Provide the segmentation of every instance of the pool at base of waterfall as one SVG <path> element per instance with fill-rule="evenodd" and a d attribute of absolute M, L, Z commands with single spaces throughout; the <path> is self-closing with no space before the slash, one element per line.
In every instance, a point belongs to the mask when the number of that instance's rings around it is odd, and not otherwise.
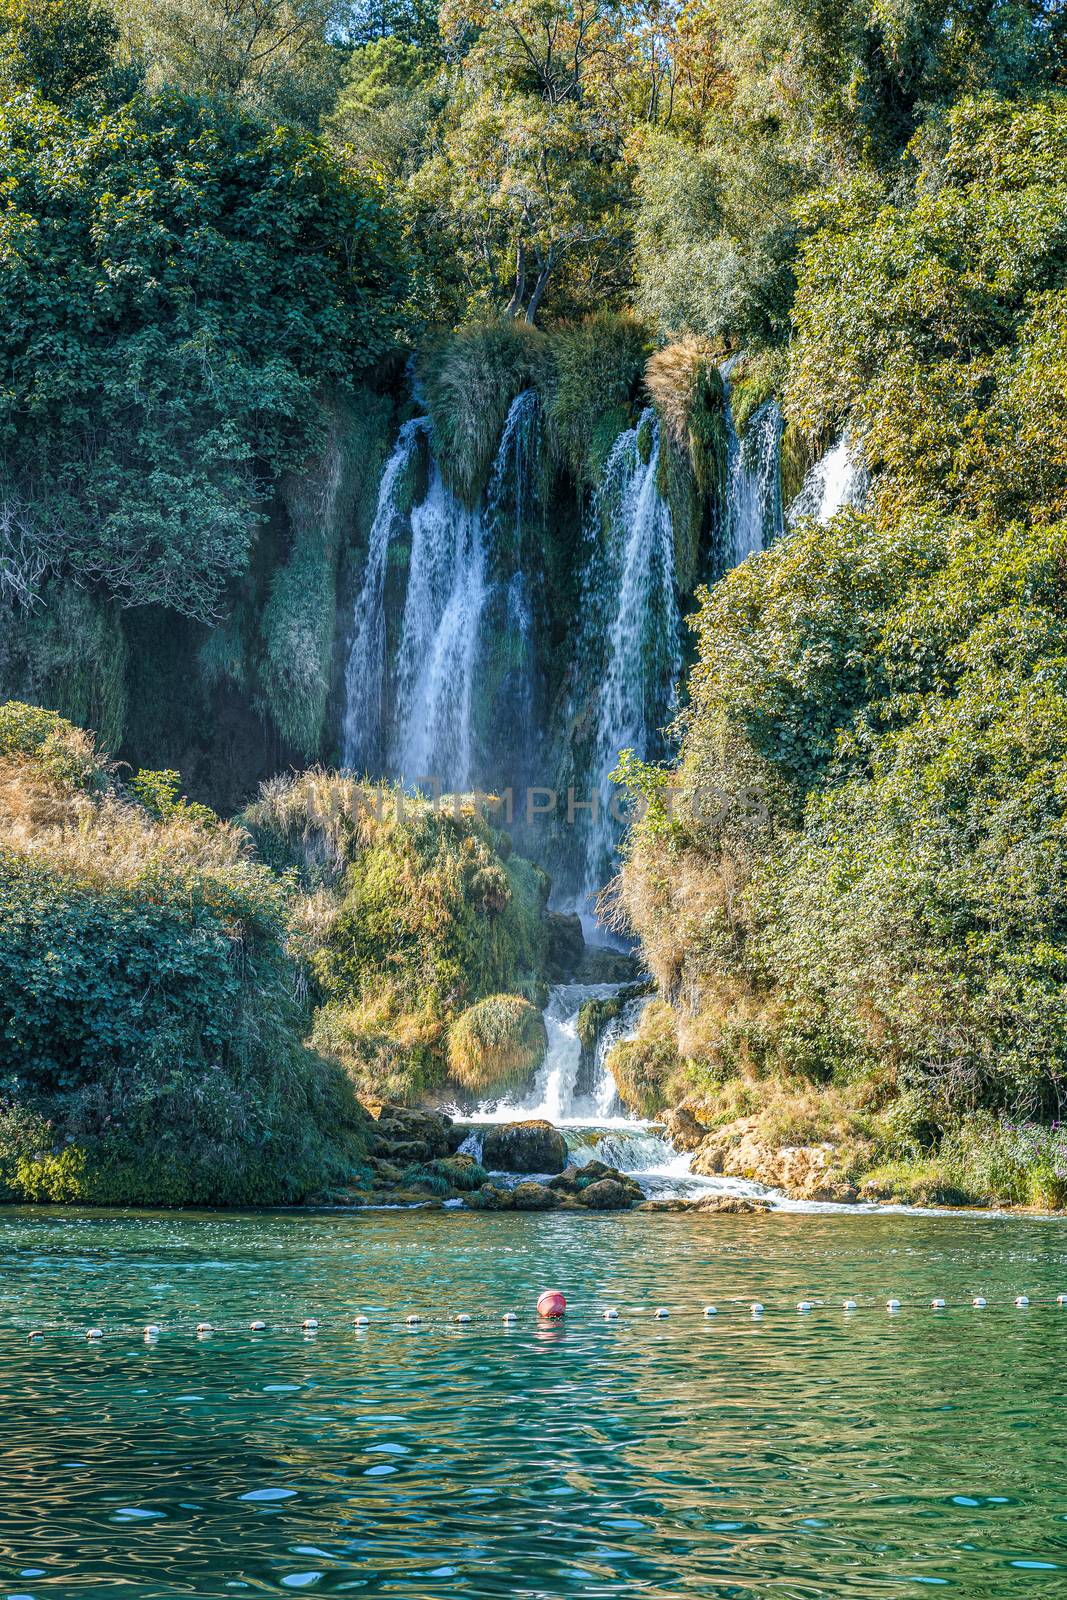
<path fill-rule="evenodd" d="M 1067 1353 L 1067 1222 L 878 1216 L 390 1213 L 274 1214 L 89 1213 L 0 1210 L 0 1419 L 7 1470 L 0 1515 L 0 1595 L 33 1599 L 115 1593 L 144 1600 L 293 1593 L 471 1600 L 676 1600 L 692 1597 L 912 1600 L 936 1586 L 967 1600 L 1063 1595 L 1067 1581 L 1067 1447 L 1058 1404 Z M 562 1289 L 569 1305 L 562 1321 L 540 1321 L 534 1303 L 543 1288 Z"/>

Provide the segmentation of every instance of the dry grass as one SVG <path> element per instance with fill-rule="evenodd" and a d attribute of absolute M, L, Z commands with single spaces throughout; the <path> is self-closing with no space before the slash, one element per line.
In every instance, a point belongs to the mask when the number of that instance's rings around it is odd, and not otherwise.
<path fill-rule="evenodd" d="M 547 1048 L 547 1036 L 541 1012 L 530 1002 L 512 993 L 488 997 L 470 1007 L 451 1024 L 448 1037 L 448 1062 L 450 1075 L 463 1089 L 484 1094 L 505 1089 L 528 1078 L 542 1062 Z"/>
<path fill-rule="evenodd" d="M 650 357 L 645 368 L 644 381 L 667 437 L 679 448 L 688 448 L 692 413 L 712 371 L 717 375 L 718 354 L 710 341 L 696 337 L 688 337 L 662 348 Z"/>

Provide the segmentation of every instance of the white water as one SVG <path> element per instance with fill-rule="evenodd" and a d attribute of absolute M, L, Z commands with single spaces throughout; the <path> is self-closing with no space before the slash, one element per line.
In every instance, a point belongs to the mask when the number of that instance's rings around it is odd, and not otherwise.
<path fill-rule="evenodd" d="M 369 538 L 367 561 L 363 581 L 355 606 L 352 641 L 346 671 L 346 707 L 343 731 L 343 764 L 347 769 L 374 773 L 379 769 L 382 753 L 383 698 L 386 672 L 385 589 L 389 545 L 402 517 L 397 503 L 397 488 L 419 444 L 420 437 L 428 431 L 427 418 L 416 418 L 402 426 L 396 445 L 384 469 L 379 489 L 376 511 Z"/>
<path fill-rule="evenodd" d="M 431 457 L 428 486 L 423 498 L 406 511 L 399 505 L 406 470 L 430 427 L 424 416 L 404 425 L 383 474 L 361 589 L 356 603 L 347 671 L 343 749 L 345 766 L 392 774 L 409 784 L 436 779 L 442 790 L 466 790 L 486 776 L 478 770 L 486 730 L 476 728 L 475 699 L 487 606 L 499 594 L 506 628 L 514 640 L 513 665 L 500 694 L 508 731 L 528 746 L 532 740 L 534 667 L 533 618 L 522 561 L 523 522 L 531 500 L 538 444 L 539 406 L 535 392 L 520 393 L 509 409 L 482 504 L 470 510 L 449 490 L 437 461 Z M 410 534 L 403 605 L 390 681 L 385 607 L 388 568 L 397 540 Z M 383 727 L 386 699 L 392 703 L 391 729 Z"/>
<path fill-rule="evenodd" d="M 587 824 L 583 890 L 587 904 L 610 875 L 614 847 L 622 825 L 612 813 L 613 786 L 609 780 L 623 749 L 632 749 L 641 758 L 649 756 L 650 741 L 672 712 L 681 659 L 680 622 L 676 598 L 673 531 L 669 509 L 658 489 L 659 435 L 653 410 L 645 410 L 638 426 L 620 435 L 613 446 L 593 502 L 590 527 L 596 553 L 587 576 L 584 602 L 588 615 L 595 623 L 609 607 L 604 672 L 595 697 L 596 722 L 589 787 L 596 793 L 598 809 Z M 645 462 L 638 442 L 647 429 L 652 430 L 652 448 Z"/>
<path fill-rule="evenodd" d="M 739 439 L 734 427 L 730 405 L 726 407 L 727 433 L 726 551 L 729 564 L 736 565 L 748 557 L 769 547 L 784 531 L 780 483 L 780 447 L 783 424 L 782 413 L 776 401 L 771 398 L 754 412 Z"/>
<path fill-rule="evenodd" d="M 468 789 L 472 778 L 471 707 L 481 621 L 487 593 L 485 536 L 481 509 L 466 509 L 447 487 L 435 460 L 426 497 L 411 513 L 411 553 L 396 672 L 396 711 L 391 767 L 408 785 L 433 778 L 447 791 Z"/>
<path fill-rule="evenodd" d="M 801 490 L 788 507 L 787 520 L 791 527 L 804 519 L 812 519 L 826 525 L 842 508 L 862 505 L 868 488 L 868 476 L 859 458 L 852 450 L 846 433 L 841 436 L 810 469 Z"/>

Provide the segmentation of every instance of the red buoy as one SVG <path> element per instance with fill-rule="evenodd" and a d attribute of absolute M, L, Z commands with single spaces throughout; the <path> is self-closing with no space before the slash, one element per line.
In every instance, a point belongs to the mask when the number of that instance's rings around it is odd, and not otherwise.
<path fill-rule="evenodd" d="M 557 1290 L 544 1290 L 537 1300 L 537 1311 L 540 1316 L 547 1318 L 559 1318 L 564 1315 L 566 1308 L 566 1302 L 564 1294 Z"/>

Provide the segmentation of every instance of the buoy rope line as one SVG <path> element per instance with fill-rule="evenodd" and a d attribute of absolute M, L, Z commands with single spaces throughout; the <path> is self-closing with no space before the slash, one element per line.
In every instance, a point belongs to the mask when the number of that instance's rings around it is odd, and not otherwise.
<path fill-rule="evenodd" d="M 302 1333 L 309 1340 L 320 1332 L 320 1320 L 310 1316 L 300 1322 L 254 1318 L 246 1322 L 177 1319 L 170 1322 L 81 1327 L 68 1322 L 40 1323 L 26 1331 L 11 1330 L 33 1342 L 51 1335 L 73 1335 L 93 1343 L 109 1338 L 139 1334 L 150 1344 L 169 1334 L 192 1334 L 203 1340 L 213 1335 Z M 849 1315 L 878 1308 L 892 1315 L 908 1312 L 1001 1309 L 1067 1309 L 1067 1293 L 1061 1293 L 1052 1300 L 1034 1300 L 1024 1294 L 993 1306 L 981 1295 L 953 1302 L 937 1296 L 927 1301 L 845 1299 L 841 1301 L 819 1298 L 769 1306 L 760 1301 L 734 1296 L 721 1301 L 726 1312 L 740 1312 L 754 1319 L 786 1313 L 804 1316 L 831 1311 Z M 521 1314 L 509 1310 L 497 1316 L 483 1313 L 475 1317 L 464 1311 L 446 1315 L 398 1314 L 386 1312 L 331 1316 L 326 1320 L 330 1331 L 362 1332 L 375 1328 L 401 1328 L 412 1330 L 492 1325 L 512 1328 L 525 1320 L 543 1327 L 563 1320 L 565 1308 L 562 1295 L 555 1292 L 550 1307 Z M 659 1306 L 627 1310 L 610 1305 L 594 1309 L 591 1314 L 598 1320 L 608 1321 L 694 1317 L 710 1321 L 724 1315 L 715 1304 L 707 1303 L 702 1308 Z"/>

